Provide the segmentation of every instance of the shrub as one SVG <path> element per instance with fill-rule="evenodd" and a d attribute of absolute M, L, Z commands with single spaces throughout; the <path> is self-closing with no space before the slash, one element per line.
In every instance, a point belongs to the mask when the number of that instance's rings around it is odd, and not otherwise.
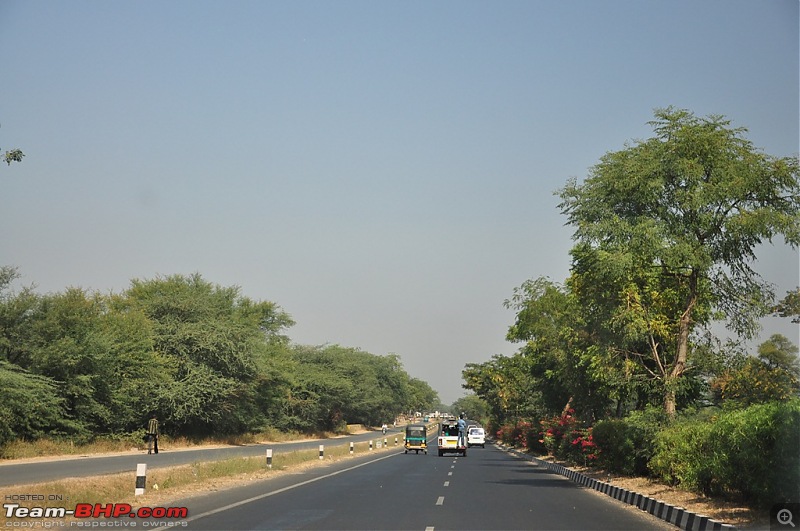
<path fill-rule="evenodd" d="M 634 411 L 624 419 L 627 427 L 626 432 L 633 445 L 633 468 L 632 473 L 636 475 L 647 476 L 651 473 L 649 463 L 655 452 L 655 436 L 668 424 L 668 418 L 663 408 L 651 406 L 642 411 Z"/>
<path fill-rule="evenodd" d="M 533 427 L 525 433 L 527 448 L 532 453 L 539 455 L 547 454 L 548 450 L 544 444 L 539 430 Z"/>
<path fill-rule="evenodd" d="M 748 408 L 723 414 L 713 426 L 711 435 L 713 443 L 714 454 L 710 462 L 714 477 L 720 481 L 712 485 L 711 494 L 735 493 L 759 506 L 765 507 L 782 502 L 796 501 L 800 488 L 800 454 L 797 449 L 800 442 L 800 399 L 785 403 L 776 402 L 755 405 Z"/>
<path fill-rule="evenodd" d="M 570 443 L 571 448 L 567 456 L 568 459 L 574 462 L 581 462 L 585 465 L 596 462 L 599 455 L 599 449 L 594 439 L 592 427 L 587 429 L 578 431 Z"/>
<path fill-rule="evenodd" d="M 684 421 L 664 429 L 656 438 L 656 451 L 650 463 L 651 470 L 663 480 L 709 495 L 734 495 L 758 507 L 767 507 L 777 503 L 795 500 L 800 490 L 800 456 L 797 449 L 800 438 L 800 399 L 784 403 L 777 402 L 755 405 L 745 409 L 723 413 L 713 422 Z"/>
<path fill-rule="evenodd" d="M 622 419 L 611 419 L 597 422 L 592 430 L 593 440 L 599 450 L 597 454 L 597 463 L 608 471 L 626 474 L 633 474 L 635 470 L 635 448 L 632 436 L 635 428 Z"/>
<path fill-rule="evenodd" d="M 513 446 L 514 444 L 514 425 L 510 424 L 505 424 L 499 427 L 495 435 L 498 440 L 504 445 Z"/>
<path fill-rule="evenodd" d="M 591 436 L 591 432 L 583 428 L 580 422 L 574 415 L 574 410 L 570 409 L 560 416 L 549 417 L 541 420 L 538 443 L 547 453 L 555 457 L 578 463 L 586 463 L 586 459 L 594 459 L 596 455 L 596 448 Z"/>
<path fill-rule="evenodd" d="M 698 423 L 690 421 L 677 422 L 658 433 L 654 440 L 655 452 L 649 464 L 651 471 L 660 479 L 671 485 L 677 485 L 690 490 L 707 493 L 710 489 L 712 478 L 709 457 L 711 453 L 708 446 L 712 425 L 707 423 Z"/>

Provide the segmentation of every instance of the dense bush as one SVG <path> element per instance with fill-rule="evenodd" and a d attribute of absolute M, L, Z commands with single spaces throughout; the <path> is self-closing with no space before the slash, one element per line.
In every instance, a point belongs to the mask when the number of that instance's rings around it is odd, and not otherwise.
<path fill-rule="evenodd" d="M 598 422 L 593 429 L 593 440 L 599 449 L 597 463 L 608 471 L 626 474 L 634 474 L 635 448 L 631 434 L 633 430 L 623 419 L 610 419 Z"/>
<path fill-rule="evenodd" d="M 627 427 L 627 435 L 633 443 L 633 474 L 645 476 L 650 475 L 649 463 L 655 452 L 655 440 L 656 436 L 668 422 L 668 417 L 662 408 L 650 406 L 644 410 L 631 412 L 625 419 Z"/>
<path fill-rule="evenodd" d="M 728 491 L 739 493 L 747 500 L 751 500 L 764 507 L 781 502 L 796 501 L 800 488 L 800 402 L 796 399 L 787 403 L 776 402 L 752 406 L 746 409 L 723 414 L 714 425 L 711 436 L 714 445 L 715 455 L 711 462 L 713 476 L 719 479 L 719 484 L 714 484 L 711 494 Z"/>
<path fill-rule="evenodd" d="M 796 500 L 800 487 L 800 456 L 797 450 L 800 439 L 800 400 L 796 399 L 789 402 L 761 404 L 744 409 L 721 414 L 713 423 L 684 421 L 666 428 L 656 438 L 656 452 L 650 463 L 653 473 L 663 480 L 709 495 L 725 495 L 738 497 L 757 506 L 765 507 L 781 502 Z"/>
<path fill-rule="evenodd" d="M 572 440 L 580 434 L 580 425 L 577 418 L 574 415 L 574 410 L 570 409 L 561 415 L 545 418 L 540 421 L 541 428 L 540 435 L 541 442 L 547 450 L 548 454 L 558 457 L 565 457 L 570 451 L 570 444 Z"/>
<path fill-rule="evenodd" d="M 548 449 L 544 444 L 540 430 L 533 424 L 530 429 L 527 430 L 525 434 L 526 446 L 529 452 L 539 455 L 543 455 L 548 453 Z"/>
<path fill-rule="evenodd" d="M 655 453 L 650 462 L 650 469 L 656 476 L 666 483 L 705 493 L 709 492 L 712 480 L 710 462 L 712 449 L 709 443 L 712 425 L 708 423 L 700 423 L 688 421 L 681 421 L 663 430 L 655 437 Z"/>
<path fill-rule="evenodd" d="M 527 448 L 527 433 L 531 431 L 532 427 L 532 423 L 525 421 L 521 421 L 513 424 L 506 424 L 500 427 L 496 433 L 496 436 L 503 444 L 511 446 Z"/>

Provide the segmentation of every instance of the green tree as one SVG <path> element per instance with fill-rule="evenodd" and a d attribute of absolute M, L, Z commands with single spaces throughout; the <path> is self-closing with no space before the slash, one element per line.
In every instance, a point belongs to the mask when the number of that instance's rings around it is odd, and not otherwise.
<path fill-rule="evenodd" d="M 59 395 L 58 386 L 52 379 L 33 374 L 3 360 L 0 360 L 0 448 L 8 442 L 18 439 L 34 440 L 46 435 L 67 435 L 79 430 L 77 423 L 67 420 L 64 409 L 64 399 Z"/>
<path fill-rule="evenodd" d="M 19 293 L 14 293 L 11 289 L 11 284 L 20 276 L 17 267 L 3 266 L 0 269 L 0 358 L 21 367 L 28 367 L 30 363 L 30 353 L 27 339 L 31 333 L 30 329 L 34 320 L 35 310 L 39 302 L 39 297 L 34 291 L 33 286 L 23 288 Z"/>
<path fill-rule="evenodd" d="M 531 359 L 521 355 L 515 355 L 510 357 L 495 355 L 489 361 L 479 364 L 467 364 L 462 372 L 463 387 L 472 391 L 486 403 L 491 417 L 501 424 L 507 421 L 515 422 L 520 419 L 535 417 L 541 413 L 541 392 L 535 379 L 531 378 Z M 564 402 L 569 398 L 564 395 Z M 460 413 L 453 410 L 454 414 Z"/>
<path fill-rule="evenodd" d="M 183 434 L 238 433 L 253 429 L 264 423 L 267 417 L 255 406 L 263 403 L 265 397 L 252 394 L 255 385 L 264 390 L 260 372 L 268 361 L 268 349 L 280 347 L 287 341 L 281 332 L 294 321 L 274 303 L 255 302 L 241 295 L 239 287 L 223 287 L 210 283 L 197 274 L 188 276 L 176 275 L 148 280 L 135 280 L 119 301 L 119 309 L 142 312 L 152 324 L 153 349 L 168 360 L 174 371 L 170 384 L 160 389 L 156 401 L 167 426 Z"/>
<path fill-rule="evenodd" d="M 484 423 L 488 420 L 488 416 L 489 410 L 487 404 L 481 398 L 474 394 L 469 394 L 456 400 L 452 406 L 452 410 L 458 413 L 456 414 L 464 413 L 469 420 L 475 420 Z"/>
<path fill-rule="evenodd" d="M 747 357 L 738 364 L 722 372 L 712 383 L 712 390 L 718 399 L 724 401 L 731 401 L 738 406 L 746 406 L 773 401 L 786 401 L 798 395 L 800 388 L 800 365 L 798 361 L 798 347 L 782 335 L 776 334 L 758 346 L 758 357 Z"/>
<path fill-rule="evenodd" d="M 86 436 L 138 428 L 147 409 L 153 406 L 153 392 L 169 380 L 172 367 L 153 348 L 150 323 L 142 313 L 114 311 L 112 298 L 78 288 L 69 288 L 65 292 L 36 297 L 34 306 L 29 308 L 22 323 L 8 335 L 15 339 L 6 358 L 33 373 L 49 378 L 56 386 L 64 404 L 64 415 L 82 429 Z"/>
<path fill-rule="evenodd" d="M 409 400 L 408 405 L 405 409 L 422 412 L 429 412 L 434 410 L 435 406 L 439 401 L 438 393 L 426 382 L 417 378 L 410 378 L 408 382 L 409 392 Z"/>
<path fill-rule="evenodd" d="M 773 312 L 780 317 L 791 317 L 793 323 L 800 323 L 800 288 L 797 288 L 793 291 L 787 292 L 786 296 L 773 308 Z"/>
<path fill-rule="evenodd" d="M 317 429 L 339 429 L 344 422 L 377 425 L 387 422 L 410 407 L 412 394 L 411 379 L 403 369 L 398 356 L 394 355 L 379 356 L 353 348 L 330 345 L 319 347 L 297 346 L 292 349 L 292 358 L 298 365 L 292 370 L 290 393 L 291 397 L 287 404 L 290 416 L 296 417 L 305 424 L 317 423 Z"/>
<path fill-rule="evenodd" d="M 748 338 L 758 329 L 757 319 L 769 311 L 773 297 L 770 288 L 752 268 L 756 246 L 781 234 L 792 248 L 800 244 L 798 158 L 765 155 L 744 137 L 744 129 L 731 127 L 729 121 L 718 115 L 700 119 L 688 111 L 669 108 L 656 111 L 653 125 L 655 136 L 619 151 L 606 154 L 580 186 L 572 179 L 560 192 L 562 211 L 576 230 L 572 266 L 583 274 L 603 268 L 612 269 L 614 284 L 609 287 L 621 332 L 628 336 L 627 345 L 646 344 L 648 351 L 638 353 L 660 367 L 665 409 L 672 416 L 676 408 L 676 394 L 687 367 L 691 333 L 699 325 L 707 324 L 716 314 L 724 317 L 730 329 Z"/>
<path fill-rule="evenodd" d="M 615 380 L 621 371 L 620 361 L 603 355 L 604 351 L 597 346 L 599 331 L 590 328 L 593 316 L 585 311 L 573 295 L 569 286 L 562 287 L 545 278 L 527 281 L 514 291 L 514 295 L 505 305 L 518 311 L 515 322 L 508 330 L 507 339 L 513 342 L 525 342 L 519 353 L 527 358 L 531 377 L 542 399 L 542 413 L 553 414 L 560 412 L 568 401 L 583 418 L 601 417 L 611 400 L 615 385 L 619 386 L 620 382 Z"/>

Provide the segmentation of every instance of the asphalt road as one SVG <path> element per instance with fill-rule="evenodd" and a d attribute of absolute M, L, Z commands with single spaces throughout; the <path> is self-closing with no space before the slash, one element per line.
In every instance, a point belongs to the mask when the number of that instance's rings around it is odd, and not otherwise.
<path fill-rule="evenodd" d="M 466 457 L 438 457 L 435 451 L 428 454 L 394 452 L 363 456 L 244 486 L 172 503 L 171 507 L 188 507 L 188 517 L 178 524 L 194 530 L 304 529 L 313 530 L 556 530 L 621 530 L 676 529 L 658 519 L 570 481 L 522 459 L 516 458 L 491 444 L 484 449 L 470 448 Z"/>
<path fill-rule="evenodd" d="M 72 477 L 86 477 L 125 472 L 135 472 L 137 463 L 147 463 L 148 470 L 197 462 L 221 460 L 234 457 L 257 456 L 266 456 L 266 448 L 273 448 L 275 453 L 282 451 L 287 452 L 308 449 L 317 449 L 321 443 L 327 448 L 357 442 L 372 440 L 381 440 L 385 437 L 379 431 L 344 437 L 298 442 L 277 443 L 208 449 L 172 451 L 168 448 L 152 455 L 142 452 L 113 456 L 81 457 L 23 463 L 0 463 L 0 487 L 38 483 Z M 390 444 L 394 444 L 395 436 L 402 445 L 403 432 L 393 429 L 385 436 Z"/>

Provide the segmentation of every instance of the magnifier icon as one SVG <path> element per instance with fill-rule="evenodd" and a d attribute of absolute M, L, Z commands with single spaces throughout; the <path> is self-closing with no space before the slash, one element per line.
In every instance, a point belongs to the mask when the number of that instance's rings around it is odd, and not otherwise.
<path fill-rule="evenodd" d="M 786 525 L 787 524 L 794 528 L 796 526 L 793 522 L 793 513 L 789 510 L 784 508 L 777 512 L 777 518 L 778 522 L 782 525 Z"/>

